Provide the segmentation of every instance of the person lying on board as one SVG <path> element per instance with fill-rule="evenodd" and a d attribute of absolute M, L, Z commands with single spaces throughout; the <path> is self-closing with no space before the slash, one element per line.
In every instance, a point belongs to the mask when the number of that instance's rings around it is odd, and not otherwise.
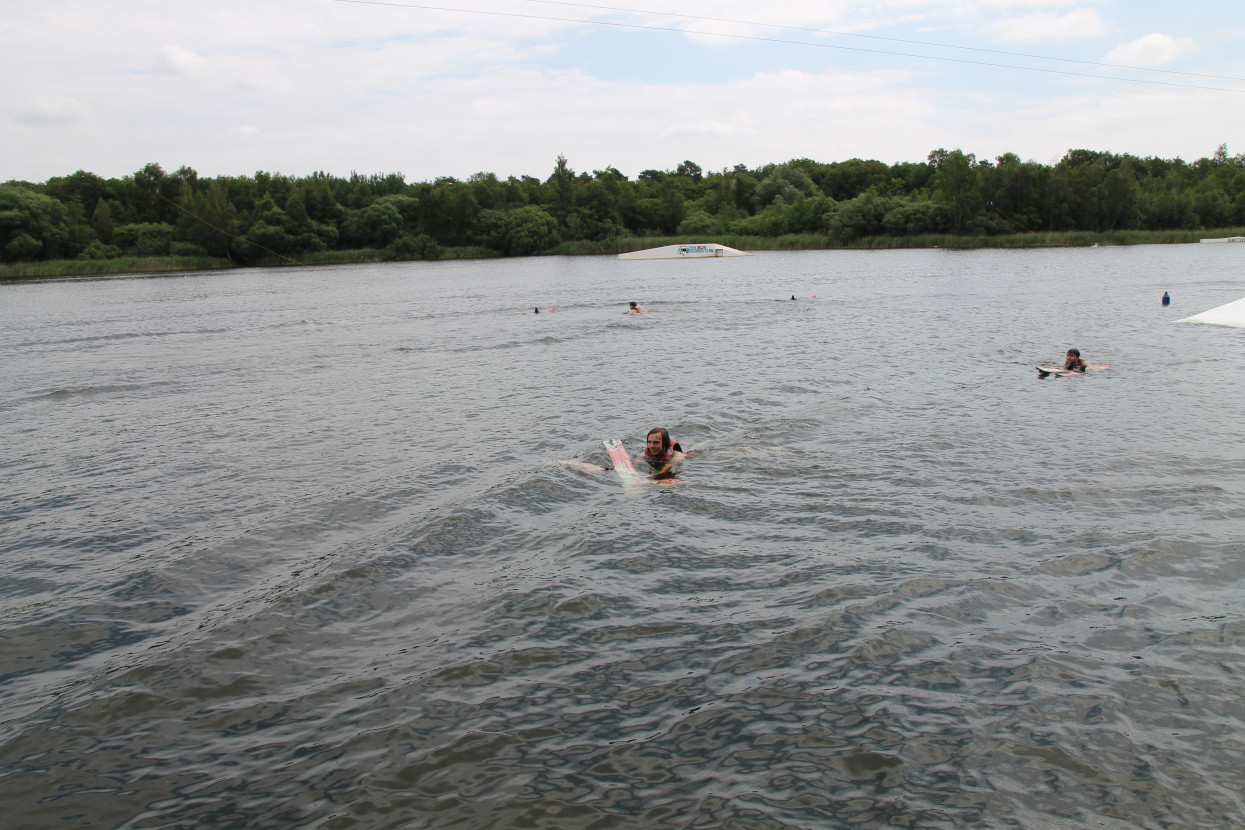
<path fill-rule="evenodd" d="M 654 471 L 650 474 L 650 478 L 657 479 L 673 477 L 673 468 L 687 457 L 679 443 L 671 440 L 668 431 L 664 428 L 654 428 L 648 432 L 646 448 L 641 456 L 643 460 L 647 462 Z"/>
<path fill-rule="evenodd" d="M 1067 351 L 1064 367 L 1065 370 L 1083 373 L 1087 370 L 1088 366 L 1087 362 L 1082 358 L 1079 349 L 1072 348 Z"/>
<path fill-rule="evenodd" d="M 641 314 L 646 313 L 642 308 L 638 306 L 636 302 L 633 301 L 629 303 L 629 313 L 637 313 Z"/>

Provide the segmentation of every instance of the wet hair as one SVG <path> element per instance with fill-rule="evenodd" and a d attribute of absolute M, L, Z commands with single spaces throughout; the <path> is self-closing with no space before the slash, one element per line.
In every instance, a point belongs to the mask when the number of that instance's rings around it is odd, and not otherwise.
<path fill-rule="evenodd" d="M 670 449 L 671 441 L 668 431 L 664 428 L 657 427 L 652 429 L 647 433 L 646 438 L 654 434 L 659 434 L 662 440 L 662 451 L 663 453 Z"/>
<path fill-rule="evenodd" d="M 637 307 L 637 303 L 635 301 L 631 301 L 629 304 L 630 307 L 633 308 Z"/>
<path fill-rule="evenodd" d="M 1079 358 L 1081 355 L 1079 349 L 1074 348 L 1070 348 L 1067 353 Z"/>

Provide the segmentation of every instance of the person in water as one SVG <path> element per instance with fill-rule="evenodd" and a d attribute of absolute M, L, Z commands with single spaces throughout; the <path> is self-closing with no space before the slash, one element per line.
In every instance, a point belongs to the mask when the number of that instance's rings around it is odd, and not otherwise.
<path fill-rule="evenodd" d="M 642 455 L 643 460 L 647 462 L 653 470 L 649 478 L 658 479 L 669 478 L 673 476 L 672 468 L 685 459 L 686 455 L 677 441 L 672 441 L 668 432 L 665 428 L 653 428 L 647 435 L 646 448 Z"/>
<path fill-rule="evenodd" d="M 1087 362 L 1082 358 L 1079 349 L 1072 348 L 1067 351 L 1064 367 L 1065 370 L 1083 373 L 1087 370 L 1088 366 Z"/>
<path fill-rule="evenodd" d="M 629 303 L 629 313 L 646 313 L 642 308 L 638 306 L 636 302 L 633 301 Z"/>

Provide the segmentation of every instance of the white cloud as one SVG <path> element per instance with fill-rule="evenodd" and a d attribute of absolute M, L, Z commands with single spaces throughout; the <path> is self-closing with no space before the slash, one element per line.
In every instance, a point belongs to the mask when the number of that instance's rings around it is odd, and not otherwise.
<path fill-rule="evenodd" d="M 1077 146 L 1159 155 L 1204 154 L 1245 131 L 1245 108 L 1233 107 L 1232 95 L 1110 84 L 1084 77 L 998 72 L 970 64 L 828 54 L 826 61 L 803 60 L 790 48 L 751 44 L 766 60 L 755 69 L 736 61 L 717 77 L 705 65 L 680 75 L 680 63 L 707 55 L 698 45 L 661 33 L 532 20 L 307 0 L 224 0 L 191 4 L 114 0 L 108 7 L 83 0 L 16 7 L 14 32 L 0 59 L 0 177 L 42 180 L 80 168 L 105 176 L 126 175 L 152 161 L 172 170 L 186 164 L 209 176 L 271 171 L 299 175 L 318 170 L 339 174 L 402 171 L 412 181 L 491 170 L 499 175 L 547 175 L 560 151 L 581 171 L 612 164 L 629 175 L 691 159 L 709 169 L 806 157 L 827 161 L 858 157 L 895 161 L 923 159 L 933 147 L 958 147 L 986 158 L 1008 151 L 1045 161 Z M 753 0 L 651 0 L 651 6 L 695 14 L 936 40 L 951 28 L 966 37 L 1000 16 L 1023 22 L 1026 35 L 1102 32 L 1090 0 L 876 0 L 795 0 L 759 10 Z M 1211 33 L 1197 33 L 1204 50 L 1190 72 L 1239 59 Z M 618 65 L 578 51 L 604 43 L 621 50 Z M 606 11 L 549 7 L 552 15 L 605 19 Z M 1164 25 L 1129 19 L 1133 34 L 1114 36 L 1117 43 Z M 634 70 L 650 58 L 672 68 L 668 76 Z M 929 35 L 899 23 L 919 16 L 940 34 Z M 517 0 L 478 0 L 480 7 L 516 10 Z M 1091 92 L 1112 107 L 1084 107 Z M 801 68 L 760 73 L 760 65 Z M 858 28 L 885 19 L 886 28 Z M 1154 119 L 1156 110 L 1180 114 Z"/>
<path fill-rule="evenodd" d="M 728 45 L 740 39 L 771 36 L 784 30 L 767 29 L 740 23 L 733 23 L 720 20 L 695 20 L 683 24 L 683 28 L 693 42 L 709 45 Z"/>
<path fill-rule="evenodd" d="M 737 132 L 737 126 L 719 121 L 696 121 L 676 123 L 667 126 L 660 132 L 660 138 L 668 140 L 673 139 L 692 138 L 727 137 Z"/>
<path fill-rule="evenodd" d="M 899 88 L 905 77 L 895 73 L 853 74 L 841 73 L 814 74 L 787 71 L 722 83 L 637 84 L 600 81 L 577 73 L 517 74 L 484 80 L 460 80 L 421 84 L 414 98 L 393 104 L 446 118 L 458 125 L 457 136 L 445 136 L 434 120 L 392 119 L 395 128 L 371 139 L 376 150 L 396 158 L 394 150 L 405 150 L 407 161 L 383 166 L 421 179 L 440 174 L 462 176 L 483 168 L 504 176 L 521 173 L 547 175 L 557 152 L 565 153 L 575 169 L 594 169 L 609 164 L 632 176 L 646 168 L 666 168 L 688 158 L 711 170 L 738 164 L 758 165 L 798 157 L 831 159 L 879 153 L 898 161 L 914 138 L 919 159 L 929 151 L 920 137 L 938 115 L 935 106 L 917 91 Z M 379 121 L 391 120 L 389 111 L 374 113 Z"/>
<path fill-rule="evenodd" d="M 1174 38 L 1168 35 L 1157 33 L 1153 33 L 1133 41 L 1119 46 L 1109 52 L 1105 59 L 1107 63 L 1135 66 L 1155 66 L 1169 63 L 1179 58 L 1197 53 L 1200 49 L 1198 43 L 1190 38 Z"/>
<path fill-rule="evenodd" d="M 199 72 L 205 68 L 206 62 L 203 57 L 189 50 L 177 45 L 167 45 L 161 49 L 164 59 L 162 69 L 177 74 L 193 74 Z"/>
<path fill-rule="evenodd" d="M 1220 143 L 1229 142 L 1245 128 L 1245 107 L 1222 111 L 1222 93 L 1139 87 L 1126 89 L 1119 94 L 1105 97 L 1095 94 L 1063 97 L 1043 103 L 1014 103 L 998 120 L 982 119 L 968 126 L 971 131 L 990 136 L 990 147 L 1010 149 L 1024 158 L 1052 164 L 1069 149 L 1082 148 L 1146 156 L 1195 158 L 1212 155 Z M 1042 134 L 1034 134 L 1034 124 L 1042 125 Z M 1163 118 L 1154 118 L 1156 112 L 1163 113 Z"/>
<path fill-rule="evenodd" d="M 83 102 L 71 97 L 59 95 L 47 95 L 49 96 L 28 99 L 17 108 L 16 119 L 20 124 L 33 127 L 60 127 L 71 126 L 84 120 L 89 113 L 89 109 Z"/>
<path fill-rule="evenodd" d="M 1042 9 L 1063 8 L 1071 6 L 1083 6 L 1087 0 L 982 0 L 979 5 L 984 9 L 1002 9 L 1006 10 L 1023 9 Z M 973 5 L 966 3 L 962 5 Z"/>
<path fill-rule="evenodd" d="M 1081 8 L 1062 14 L 1042 12 L 1002 19 L 990 25 L 989 30 L 1002 40 L 1021 41 L 1059 40 L 1101 35 L 1107 29 L 1095 10 L 1091 8 Z"/>

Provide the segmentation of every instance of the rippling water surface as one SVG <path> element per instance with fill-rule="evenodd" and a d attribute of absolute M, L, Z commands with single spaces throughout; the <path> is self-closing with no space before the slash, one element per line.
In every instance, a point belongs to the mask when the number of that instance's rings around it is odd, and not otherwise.
<path fill-rule="evenodd" d="M 1245 250 L 1193 245 L 1068 250 L 768 253 L 745 259 L 657 262 L 586 258 L 370 266 L 0 285 L 0 802 L 21 828 L 413 828 L 1242 827 L 1245 561 L 1244 330 L 1175 322 L 1245 295 Z M 622 490 L 616 475 L 560 467 L 561 458 L 605 463 L 602 438 L 621 437 L 635 451 L 658 424 L 701 452 L 681 472 L 689 485 Z M 1112 369 L 1085 377 L 1038 379 L 1033 368 L 1074 346 Z M 659 313 L 628 317 L 630 299 Z"/>

